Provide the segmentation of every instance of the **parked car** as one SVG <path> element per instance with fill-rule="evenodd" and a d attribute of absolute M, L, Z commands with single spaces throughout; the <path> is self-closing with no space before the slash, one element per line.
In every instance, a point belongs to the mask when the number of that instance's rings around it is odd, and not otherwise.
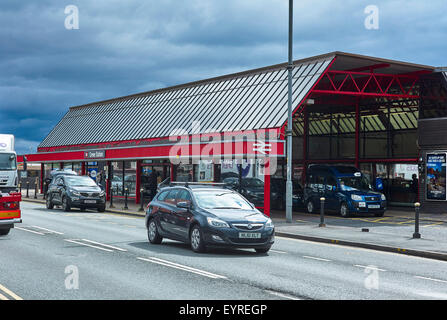
<path fill-rule="evenodd" d="M 105 212 L 105 192 L 98 187 L 94 180 L 89 177 L 85 176 L 58 175 L 54 177 L 49 186 L 46 197 L 46 205 L 47 209 L 53 209 L 54 205 L 62 205 L 64 211 L 69 211 L 74 207 L 84 210 L 88 208 L 94 208 L 101 212 Z"/>
<path fill-rule="evenodd" d="M 264 205 L 264 182 L 257 178 L 242 178 L 241 182 L 241 186 L 239 189 L 239 178 L 233 177 L 228 177 L 223 180 L 223 183 L 227 184 L 229 188 L 239 192 L 252 203 L 256 206 L 261 207 Z"/>
<path fill-rule="evenodd" d="M 271 177 L 270 183 L 271 185 L 270 190 L 271 188 L 271 208 L 279 210 L 285 210 L 286 206 L 286 179 L 277 177 Z M 303 196 L 303 189 L 300 183 L 296 180 L 292 180 L 292 205 L 293 209 L 301 209 L 304 207 Z"/>
<path fill-rule="evenodd" d="M 260 253 L 268 252 L 274 241 L 274 227 L 271 219 L 258 210 L 254 206 L 238 193 L 232 190 L 214 186 L 196 185 L 164 187 L 148 205 L 146 211 L 146 224 L 149 242 L 153 244 L 161 244 L 163 237 L 184 242 L 190 244 L 193 251 L 198 252 L 204 252 L 209 247 L 236 247 L 253 248 Z"/>
<path fill-rule="evenodd" d="M 347 217 L 353 214 L 366 213 L 371 213 L 377 216 L 383 216 L 386 209 L 387 204 L 385 195 L 379 192 L 374 191 L 368 180 L 357 168 L 350 166 L 313 165 L 308 168 L 304 193 L 304 199 L 308 213 L 316 212 L 320 207 L 320 198 L 325 197 L 325 210 L 339 212 L 343 217 Z"/>

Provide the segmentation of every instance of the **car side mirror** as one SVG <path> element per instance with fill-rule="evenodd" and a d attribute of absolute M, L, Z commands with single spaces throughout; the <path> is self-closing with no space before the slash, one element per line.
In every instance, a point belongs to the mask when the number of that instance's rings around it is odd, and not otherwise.
<path fill-rule="evenodd" d="M 191 206 L 189 202 L 185 201 L 180 201 L 182 202 L 178 202 L 177 205 L 178 208 L 189 209 L 190 209 Z"/>

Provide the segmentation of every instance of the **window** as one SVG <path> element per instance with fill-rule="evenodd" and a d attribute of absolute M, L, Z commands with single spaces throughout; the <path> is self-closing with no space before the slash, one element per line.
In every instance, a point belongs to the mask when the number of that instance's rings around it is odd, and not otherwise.
<path fill-rule="evenodd" d="M 165 191 L 161 192 L 157 199 L 157 200 L 162 201 L 164 201 L 169 192 L 170 191 Z"/>
<path fill-rule="evenodd" d="M 178 201 L 185 201 L 189 202 L 191 201 L 191 197 L 190 193 L 186 190 L 180 190 L 178 193 L 177 197 Z"/>
<path fill-rule="evenodd" d="M 175 190 L 170 190 L 169 193 L 164 200 L 166 202 L 175 205 L 176 203 L 177 195 L 179 191 L 178 189 L 173 189 Z"/>
<path fill-rule="evenodd" d="M 336 188 L 337 184 L 336 179 L 331 175 L 332 176 L 328 176 L 326 180 L 326 186 L 328 190 L 334 190 Z"/>

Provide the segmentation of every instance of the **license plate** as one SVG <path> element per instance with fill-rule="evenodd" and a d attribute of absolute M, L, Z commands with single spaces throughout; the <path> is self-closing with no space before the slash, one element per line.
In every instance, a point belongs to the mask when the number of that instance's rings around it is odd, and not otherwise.
<path fill-rule="evenodd" d="M 380 207 L 380 205 L 368 205 L 368 208 L 371 209 L 379 209 Z"/>
<path fill-rule="evenodd" d="M 239 233 L 239 238 L 252 239 L 257 239 L 261 238 L 261 233 Z"/>
<path fill-rule="evenodd" d="M 96 200 L 84 200 L 84 203 L 89 204 L 96 204 Z"/>

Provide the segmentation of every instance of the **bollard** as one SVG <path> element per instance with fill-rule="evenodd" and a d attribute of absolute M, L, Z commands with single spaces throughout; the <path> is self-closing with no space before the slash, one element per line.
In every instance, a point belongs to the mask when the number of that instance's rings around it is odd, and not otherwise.
<path fill-rule="evenodd" d="M 128 189 L 126 186 L 125 191 L 125 204 L 123 209 L 127 210 L 128 208 Z"/>
<path fill-rule="evenodd" d="M 144 207 L 143 201 L 144 203 L 144 198 L 143 198 L 144 196 L 143 191 L 144 193 L 144 188 L 141 188 L 140 191 L 140 206 L 141 204 L 139 211 L 144 211 L 143 205 Z"/>
<path fill-rule="evenodd" d="M 45 201 L 46 197 L 47 187 L 47 183 L 45 180 L 43 183 L 43 198 Z"/>
<path fill-rule="evenodd" d="M 113 187 L 111 187 L 110 190 L 110 203 L 109 208 L 114 208 L 113 201 Z"/>
<path fill-rule="evenodd" d="M 414 204 L 415 208 L 415 232 L 413 233 L 413 237 L 414 239 L 418 239 L 421 238 L 421 234 L 419 232 L 419 216 L 420 204 L 421 203 L 417 202 Z"/>
<path fill-rule="evenodd" d="M 21 195 L 22 193 L 22 186 L 20 182 L 18 185 L 19 187 L 19 191 Z"/>
<path fill-rule="evenodd" d="M 324 208 L 325 198 L 323 197 L 320 198 L 321 203 L 320 218 L 320 222 L 319 227 L 326 227 L 325 223 L 324 222 Z"/>
<path fill-rule="evenodd" d="M 27 181 L 27 185 L 26 198 L 29 198 L 29 181 Z"/>

